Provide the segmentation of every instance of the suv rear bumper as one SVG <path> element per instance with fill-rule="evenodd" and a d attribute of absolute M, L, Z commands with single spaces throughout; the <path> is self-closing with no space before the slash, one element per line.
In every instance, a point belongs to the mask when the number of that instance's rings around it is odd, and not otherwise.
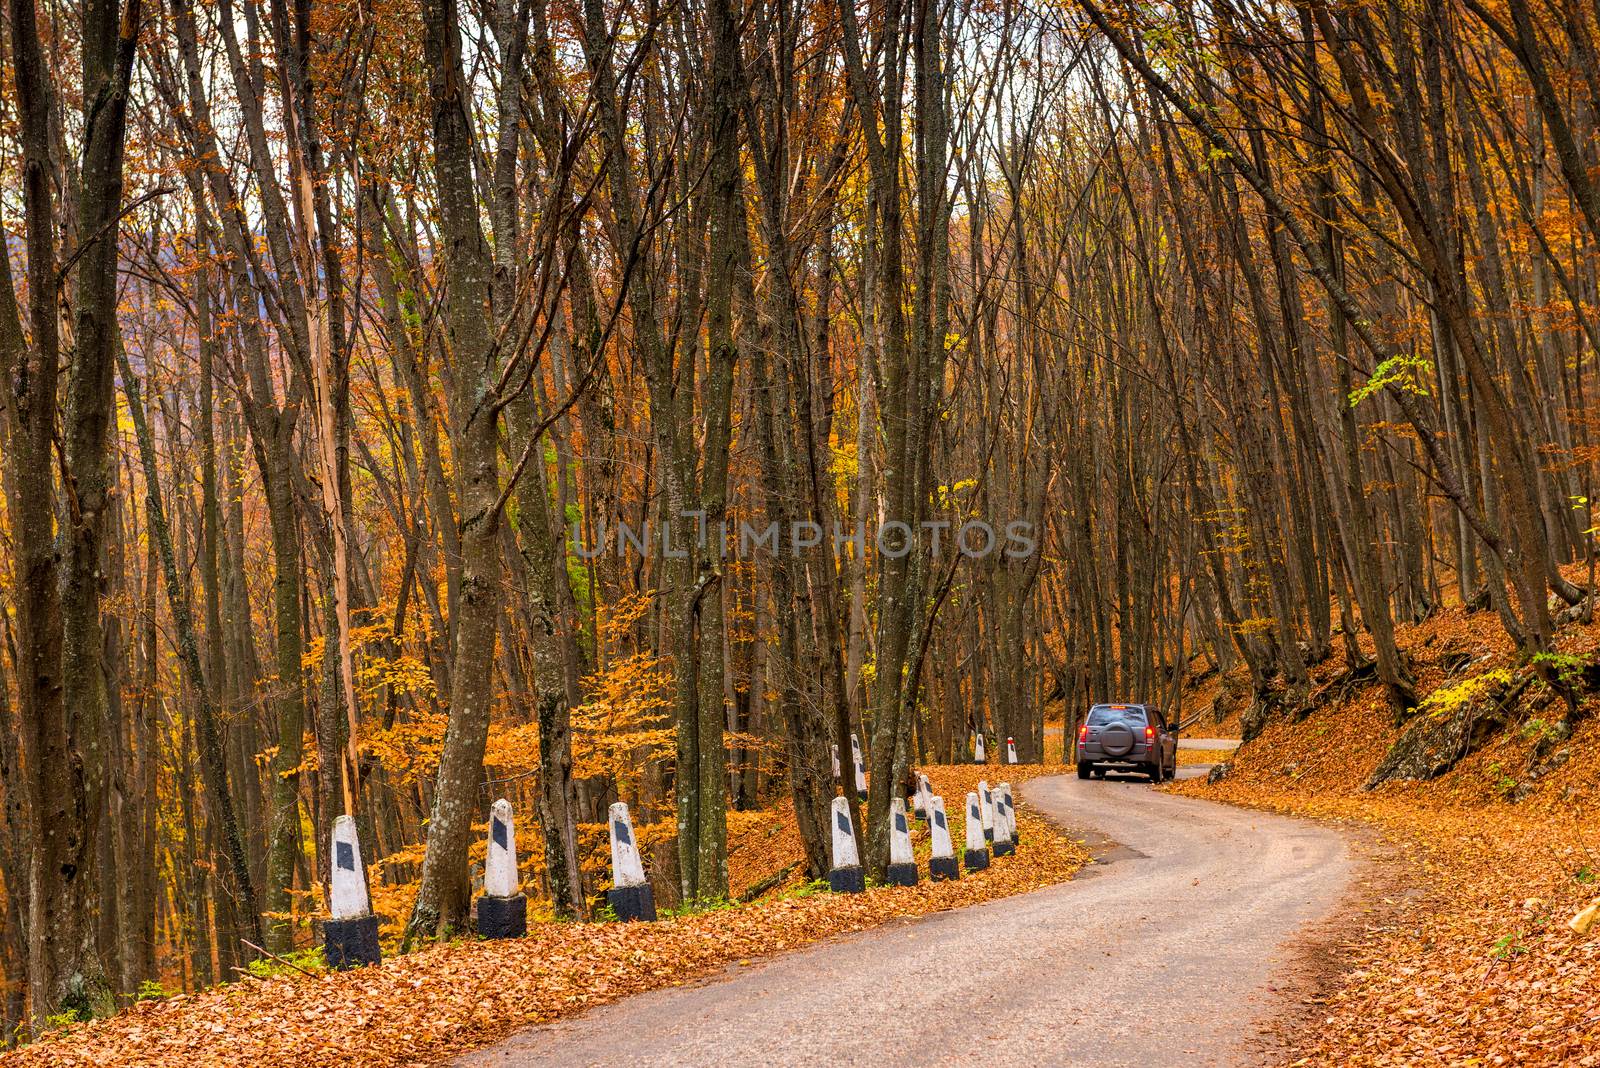
<path fill-rule="evenodd" d="M 1152 747 L 1142 742 L 1137 744 L 1128 753 L 1118 756 L 1106 754 L 1096 743 L 1086 743 L 1079 748 L 1077 759 L 1079 763 L 1138 765 L 1148 763 L 1152 758 Z"/>

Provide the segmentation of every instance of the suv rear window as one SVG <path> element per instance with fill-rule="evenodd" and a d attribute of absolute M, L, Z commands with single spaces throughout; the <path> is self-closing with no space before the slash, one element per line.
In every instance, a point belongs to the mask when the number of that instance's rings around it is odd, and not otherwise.
<path fill-rule="evenodd" d="M 1107 726 L 1118 722 L 1143 727 L 1146 723 L 1146 715 L 1144 709 L 1128 706 L 1119 707 L 1109 706 L 1097 706 L 1091 710 L 1088 722 L 1090 726 Z"/>

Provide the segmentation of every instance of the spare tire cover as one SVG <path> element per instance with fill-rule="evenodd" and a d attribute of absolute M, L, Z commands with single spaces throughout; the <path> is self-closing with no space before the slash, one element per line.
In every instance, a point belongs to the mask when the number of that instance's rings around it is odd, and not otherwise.
<path fill-rule="evenodd" d="M 1134 743 L 1134 734 L 1127 726 L 1120 724 L 1114 724 L 1105 728 L 1100 732 L 1099 739 L 1102 747 L 1107 754 L 1113 756 L 1124 756 L 1132 750 Z"/>

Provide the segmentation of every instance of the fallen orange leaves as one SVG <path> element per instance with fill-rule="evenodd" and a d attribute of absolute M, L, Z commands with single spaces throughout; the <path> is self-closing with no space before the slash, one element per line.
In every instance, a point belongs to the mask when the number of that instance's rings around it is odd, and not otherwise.
<path fill-rule="evenodd" d="M 1379 688 L 1367 685 L 1295 722 L 1276 718 L 1256 741 L 1237 751 L 1229 776 L 1215 785 L 1193 779 L 1170 788 L 1193 796 L 1374 828 L 1402 859 L 1401 889 L 1366 903 L 1370 919 L 1343 938 L 1350 962 L 1311 1030 L 1293 1037 L 1302 1065 L 1600 1065 L 1600 939 L 1577 937 L 1566 921 L 1600 890 L 1600 843 L 1585 820 L 1600 787 L 1600 724 L 1591 708 L 1564 745 L 1571 753 L 1557 769 L 1535 774 L 1534 740 L 1560 709 L 1537 703 L 1517 709 L 1510 725 L 1436 781 L 1392 783 L 1366 793 L 1360 787 L 1396 736 L 1392 715 Z M 1455 608 L 1401 632 L 1425 693 L 1462 674 L 1461 657 L 1472 656 L 1474 672 L 1509 663 L 1509 654 L 1489 612 L 1467 615 Z M 1564 630 L 1558 647 L 1593 657 L 1600 626 Z"/>
<path fill-rule="evenodd" d="M 679 984 L 726 966 L 884 923 L 1025 892 L 1068 879 L 1088 858 L 1082 847 L 1018 801 L 1020 852 L 956 882 L 923 882 L 913 889 L 874 888 L 863 894 L 790 893 L 736 908 L 713 910 L 651 924 L 535 923 L 524 939 L 489 942 L 464 939 L 385 961 L 380 967 L 312 977 L 293 975 L 237 983 L 200 993 L 136 1005 L 118 1016 L 55 1034 L 0 1059 L 7 1066 L 191 1065 L 358 1066 L 429 1064 L 505 1037 L 513 1032 L 646 990 Z M 981 778 L 1007 778 L 1014 785 L 1038 775 L 1063 773 L 1063 768 L 987 766 L 927 768 L 936 789 L 948 797 L 964 795 Z"/>
<path fill-rule="evenodd" d="M 1579 939 L 1566 928 L 1566 919 L 1592 895 L 1593 858 L 1573 822 L 1552 816 L 1489 810 L 1451 812 L 1410 801 L 1379 797 L 1312 798 L 1238 787 L 1194 792 L 1304 816 L 1362 822 L 1375 827 L 1413 863 L 1405 892 L 1377 905 L 1375 922 L 1351 934 L 1352 970 L 1340 981 L 1315 1032 L 1301 1037 L 1304 1065 L 1526 1064 L 1600 1064 L 1600 1007 L 1593 994 L 1600 980 L 1600 941 Z"/>

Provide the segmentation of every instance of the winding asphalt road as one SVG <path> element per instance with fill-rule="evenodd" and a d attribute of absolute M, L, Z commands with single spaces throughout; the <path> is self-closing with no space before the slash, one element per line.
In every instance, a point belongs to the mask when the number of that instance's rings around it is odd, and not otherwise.
<path fill-rule="evenodd" d="M 1345 839 L 1326 827 L 1155 792 L 1142 782 L 1051 777 L 1024 784 L 1023 800 L 1061 823 L 1087 832 L 1103 857 L 1068 884 L 849 936 L 728 972 L 703 984 L 648 993 L 516 1036 L 459 1062 L 475 1066 L 572 1065 L 1143 1065 L 1247 1063 L 1251 1026 L 1274 1011 L 1269 987 L 1296 931 L 1331 912 L 1353 874 Z"/>

